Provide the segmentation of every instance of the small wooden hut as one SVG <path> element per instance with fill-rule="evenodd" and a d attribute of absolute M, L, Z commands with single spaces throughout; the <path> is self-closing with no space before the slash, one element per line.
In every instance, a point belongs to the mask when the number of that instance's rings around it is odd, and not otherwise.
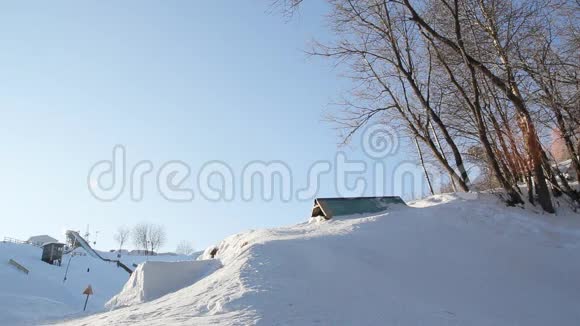
<path fill-rule="evenodd" d="M 43 248 L 42 256 L 41 260 L 47 263 L 60 266 L 62 262 L 62 258 L 65 244 L 56 242 L 51 242 L 49 243 L 45 243 L 42 248 Z"/>

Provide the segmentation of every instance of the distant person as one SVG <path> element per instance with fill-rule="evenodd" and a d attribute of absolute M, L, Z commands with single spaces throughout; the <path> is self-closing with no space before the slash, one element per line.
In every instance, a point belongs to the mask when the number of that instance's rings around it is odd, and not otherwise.
<path fill-rule="evenodd" d="M 211 258 L 213 259 L 217 253 L 218 252 L 218 248 L 214 248 L 210 253 Z"/>

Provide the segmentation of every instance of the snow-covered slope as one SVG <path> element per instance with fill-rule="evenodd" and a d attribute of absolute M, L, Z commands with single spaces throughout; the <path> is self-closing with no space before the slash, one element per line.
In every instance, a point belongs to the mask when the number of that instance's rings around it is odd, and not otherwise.
<path fill-rule="evenodd" d="M 439 195 L 375 216 L 305 223 L 296 226 L 247 232 L 227 238 L 218 247 L 217 259 L 225 266 L 191 286 L 149 302 L 67 322 L 72 325 L 289 325 L 513 325 L 577 325 L 580 318 L 580 216 L 571 213 L 558 216 L 541 215 L 521 208 L 507 208 L 490 195 L 480 199 L 453 195 Z"/>
<path fill-rule="evenodd" d="M 139 265 L 132 274 L 129 280 L 125 285 L 120 293 L 107 302 L 105 306 L 110 309 L 133 305 L 153 300 L 170 293 L 191 285 L 206 276 L 213 272 L 221 266 L 218 260 L 199 260 L 195 261 L 164 262 L 156 261 L 148 261 Z"/>
<path fill-rule="evenodd" d="M 50 265 L 40 260 L 42 249 L 28 244 L 0 243 L 0 325 L 29 325 L 82 314 L 85 296 L 81 293 L 90 284 L 95 292 L 88 302 L 87 313 L 92 313 L 103 310 L 105 302 L 120 291 L 129 278 L 129 274 L 114 264 L 105 262 L 86 255 L 74 256 L 71 261 L 66 282 L 62 282 L 70 255 L 65 255 L 61 266 Z M 124 260 L 130 267 L 133 262 L 138 263 L 150 258 L 141 256 L 127 256 Z M 31 272 L 26 275 L 7 263 L 12 258 Z M 149 259 L 156 260 L 182 260 L 188 258 L 184 256 L 156 256 Z M 102 253 L 102 255 L 114 257 L 115 253 Z M 76 249 L 77 254 L 84 254 L 84 249 Z"/>

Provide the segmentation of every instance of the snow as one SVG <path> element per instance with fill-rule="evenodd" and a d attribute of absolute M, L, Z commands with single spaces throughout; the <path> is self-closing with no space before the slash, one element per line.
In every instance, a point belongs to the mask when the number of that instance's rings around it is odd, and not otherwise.
<path fill-rule="evenodd" d="M 480 326 L 503 325 L 577 325 L 580 317 L 580 217 L 562 207 L 558 215 L 544 215 L 530 209 L 508 208 L 491 195 L 471 194 L 466 195 L 448 194 L 431 197 L 378 215 L 355 218 L 334 218 L 329 221 L 312 221 L 289 227 L 250 231 L 229 237 L 219 244 L 216 257 L 224 266 L 190 286 L 148 302 L 65 322 L 69 325 L 193 325 L 431 325 L 467 325 Z M 199 259 L 207 259 L 211 250 L 207 250 Z"/>
<path fill-rule="evenodd" d="M 28 243 L 41 246 L 48 243 L 54 243 L 58 242 L 58 240 L 48 235 L 39 235 L 35 236 L 31 236 L 27 241 Z"/>
<path fill-rule="evenodd" d="M 88 285 L 92 286 L 94 293 L 89 300 L 86 314 L 104 310 L 104 303 L 120 291 L 129 278 L 129 274 L 112 263 L 107 263 L 85 254 L 83 249 L 76 249 L 70 265 L 66 282 L 62 282 L 70 255 L 63 255 L 62 266 L 51 265 L 41 261 L 42 248 L 27 244 L 0 243 L 0 325 L 34 325 L 43 322 L 82 315 L 85 296 L 81 294 Z M 188 258 L 184 256 L 157 256 L 153 257 L 133 256 L 125 256 L 121 259 L 130 266 L 133 262 L 140 263 L 147 259 L 162 260 L 182 260 Z M 13 266 L 8 264 L 9 259 L 13 259 L 29 270 L 29 274 L 24 274 Z M 104 253 L 100 254 L 109 258 L 117 257 L 115 253 Z"/>
<path fill-rule="evenodd" d="M 66 325 L 400 325 L 466 325 L 475 326 L 510 325 L 578 325 L 580 314 L 580 217 L 561 204 L 557 215 L 543 214 L 535 208 L 506 207 L 490 194 L 467 193 L 438 195 L 392 208 L 382 214 L 340 217 L 329 220 L 313 219 L 294 226 L 250 231 L 231 236 L 205 251 L 196 261 L 182 262 L 183 256 L 140 257 L 124 255 L 121 260 L 129 266 L 149 260 L 139 266 L 131 277 L 122 269 L 87 255 L 73 257 L 67 283 L 62 282 L 65 267 L 52 266 L 40 261 L 40 248 L 29 245 L 0 244 L 0 285 L 0 325 L 53 323 L 59 321 Z M 90 283 L 96 293 L 90 298 L 87 313 L 81 313 L 85 297 L 80 293 Z M 31 270 L 27 276 L 6 262 L 12 258 Z M 116 253 L 98 253 L 106 258 L 115 258 Z M 210 258 L 213 248 L 217 248 L 216 260 Z"/>
<path fill-rule="evenodd" d="M 105 306 L 110 309 L 128 306 L 153 300 L 170 293 L 191 285 L 200 279 L 212 273 L 221 266 L 218 260 L 201 260 L 199 261 L 165 262 L 153 261 L 149 261 L 139 265 L 135 270 L 126 284 L 120 293 L 107 302 Z"/>

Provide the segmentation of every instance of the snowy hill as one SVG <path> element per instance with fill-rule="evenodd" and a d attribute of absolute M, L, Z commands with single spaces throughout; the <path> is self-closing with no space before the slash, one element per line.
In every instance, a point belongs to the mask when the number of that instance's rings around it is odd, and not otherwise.
<path fill-rule="evenodd" d="M 290 227 L 246 232 L 225 239 L 218 247 L 217 257 L 224 266 L 195 284 L 152 301 L 67 322 L 71 325 L 215 325 L 431 325 L 560 325 L 578 325 L 580 312 L 580 216 L 571 213 L 558 216 L 543 215 L 519 208 L 507 208 L 490 195 L 478 199 L 455 195 L 439 195 L 374 216 L 354 218 L 337 218 L 326 222 L 314 221 Z"/>
<path fill-rule="evenodd" d="M 148 261 L 141 264 L 137 267 L 123 288 L 121 292 L 109 300 L 105 306 L 110 309 L 133 305 L 153 300 L 170 293 L 191 285 L 201 279 L 205 277 L 221 267 L 219 260 L 210 260 L 185 261 L 173 262 Z"/>
<path fill-rule="evenodd" d="M 129 278 L 129 274 L 114 264 L 104 262 L 87 255 L 82 256 L 84 250 L 79 248 L 74 251 L 80 255 L 72 258 L 66 282 L 62 282 L 70 255 L 64 255 L 62 266 L 50 265 L 40 260 L 42 249 L 28 244 L 0 243 L 0 325 L 37 324 L 42 321 L 53 320 L 82 314 L 84 302 L 84 297 L 81 293 L 90 284 L 94 290 L 94 294 L 89 300 L 86 314 L 103 310 L 105 302 L 120 291 Z M 128 256 L 123 260 L 130 266 L 134 263 L 140 263 L 150 258 L 141 256 Z M 13 259 L 29 270 L 30 274 L 25 274 L 8 264 L 9 259 Z M 156 260 L 182 260 L 188 258 L 183 256 L 156 256 L 149 259 Z M 115 257 L 114 253 L 100 253 L 104 256 Z"/>

